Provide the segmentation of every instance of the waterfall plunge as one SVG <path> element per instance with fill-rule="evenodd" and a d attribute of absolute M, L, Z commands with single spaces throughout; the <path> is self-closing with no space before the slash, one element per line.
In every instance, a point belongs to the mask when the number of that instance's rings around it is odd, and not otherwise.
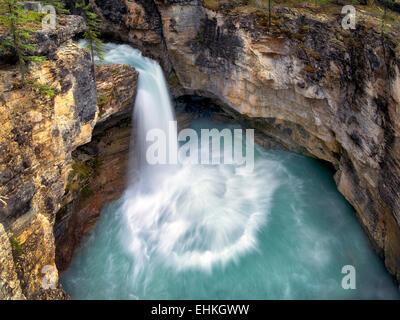
<path fill-rule="evenodd" d="M 151 262 L 160 261 L 178 270 L 192 268 L 210 271 L 213 265 L 217 263 L 224 265 L 232 260 L 237 260 L 238 256 L 257 246 L 256 233 L 266 222 L 266 215 L 269 210 L 269 200 L 276 186 L 271 174 L 265 170 L 263 180 L 253 172 L 248 172 L 239 167 L 221 165 L 217 166 L 183 165 L 176 166 L 148 165 L 145 158 L 147 148 L 146 135 L 149 130 L 157 128 L 168 134 L 168 124 L 175 119 L 163 73 L 159 65 L 128 46 L 114 46 L 105 56 L 108 62 L 133 64 L 140 74 L 134 116 L 137 129 L 136 145 L 133 149 L 130 182 L 123 198 L 122 206 L 124 225 L 121 238 L 135 262 L 135 274 L 151 268 Z M 173 136 L 168 136 L 169 148 L 177 148 L 177 136 L 175 131 Z M 265 180 L 270 177 L 269 185 L 265 187 Z"/>

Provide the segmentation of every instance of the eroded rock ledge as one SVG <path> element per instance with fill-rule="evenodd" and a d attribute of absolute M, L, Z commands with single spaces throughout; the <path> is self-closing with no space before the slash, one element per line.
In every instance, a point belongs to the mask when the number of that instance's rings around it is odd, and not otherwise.
<path fill-rule="evenodd" d="M 240 7 L 240 1 L 232 3 L 228 8 L 217 10 L 207 8 L 201 0 L 122 0 L 116 1 L 96 0 L 98 11 L 102 13 L 106 34 L 117 35 L 124 29 L 123 40 L 147 51 L 160 52 L 159 59 L 167 72 L 173 95 L 194 94 L 210 98 L 226 109 L 242 117 L 248 125 L 277 140 L 288 149 L 331 162 L 337 170 L 335 177 L 339 190 L 355 208 L 362 225 L 391 273 L 400 281 L 400 195 L 397 189 L 400 184 L 400 158 L 399 147 L 400 117 L 400 61 L 395 27 L 383 37 L 380 33 L 381 19 L 359 9 L 357 30 L 346 31 L 341 28 L 340 6 L 334 7 L 327 13 L 312 9 L 275 6 L 271 31 L 267 32 L 267 21 L 265 13 Z M 118 14 L 112 14 L 108 8 L 111 3 L 118 3 Z"/>

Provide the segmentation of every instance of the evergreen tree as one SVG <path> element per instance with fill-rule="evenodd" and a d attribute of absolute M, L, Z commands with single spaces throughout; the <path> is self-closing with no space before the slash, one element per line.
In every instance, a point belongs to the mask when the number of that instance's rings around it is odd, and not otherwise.
<path fill-rule="evenodd" d="M 88 29 L 89 30 L 84 33 L 84 37 L 87 42 L 86 47 L 90 52 L 92 61 L 93 69 L 95 68 L 95 55 L 101 60 L 105 59 L 104 58 L 104 46 L 102 42 L 99 38 L 100 33 L 100 29 L 99 24 L 100 26 L 101 21 L 98 17 L 98 15 L 93 12 L 90 2 L 87 5 L 85 0 L 81 0 L 76 3 L 76 7 L 81 9 L 87 25 Z"/>
<path fill-rule="evenodd" d="M 34 15 L 23 9 L 23 4 L 18 2 L 15 0 L 2 0 L 0 7 L 0 23 L 6 30 L 8 34 L 0 44 L 0 51 L 7 53 L 15 52 L 23 82 L 24 84 L 26 75 L 29 71 L 28 66 L 28 61 L 44 61 L 45 57 L 31 56 L 30 53 L 35 49 L 35 44 L 28 42 L 31 40 L 34 30 L 30 27 L 37 23 L 37 16 Z"/>

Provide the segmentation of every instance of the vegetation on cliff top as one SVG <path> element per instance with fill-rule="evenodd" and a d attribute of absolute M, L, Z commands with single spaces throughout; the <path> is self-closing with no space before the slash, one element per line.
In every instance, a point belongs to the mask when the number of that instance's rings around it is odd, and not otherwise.
<path fill-rule="evenodd" d="M 215 10 L 226 10 L 238 8 L 242 10 L 249 10 L 254 9 L 267 8 L 270 3 L 274 6 L 303 7 L 312 7 L 317 8 L 321 7 L 325 8 L 329 6 L 336 6 L 338 5 L 343 6 L 347 4 L 356 5 L 362 5 L 371 9 L 377 6 L 386 7 L 394 11 L 400 12 L 400 0 L 350 0 L 346 1 L 334 0 L 203 0 L 206 7 Z"/>
<path fill-rule="evenodd" d="M 280 9 L 285 7 L 298 10 L 302 13 L 308 13 L 314 15 L 321 15 L 341 13 L 342 6 L 349 4 L 353 5 L 361 14 L 369 16 L 373 18 L 382 19 L 384 16 L 387 23 L 400 28 L 400 0 L 350 0 L 348 1 L 332 0 L 260 0 L 203 0 L 205 7 L 216 11 L 220 11 L 236 13 L 246 13 L 244 14 L 256 13 L 259 15 L 264 14 L 270 10 L 270 3 L 272 8 L 272 14 Z"/>
<path fill-rule="evenodd" d="M 24 82 L 26 75 L 29 71 L 28 64 L 29 61 L 44 61 L 44 57 L 35 56 L 30 54 L 34 49 L 36 45 L 30 42 L 32 35 L 35 31 L 33 28 L 39 24 L 40 13 L 30 12 L 23 9 L 23 4 L 14 0 L 4 0 L 0 7 L 0 24 L 8 31 L 9 37 L 5 37 L 0 44 L 0 51 L 8 52 L 12 52 L 16 55 L 20 72 L 22 77 L 23 82 Z"/>
<path fill-rule="evenodd" d="M 300 47 L 304 41 L 305 35 L 313 31 L 308 25 L 302 26 L 300 30 L 294 30 L 290 26 L 290 20 L 295 16 L 307 17 L 313 20 L 327 23 L 331 22 L 332 29 L 338 37 L 331 41 L 343 50 L 347 49 L 341 39 L 341 34 L 347 30 L 335 30 L 335 26 L 343 18 L 342 9 L 346 4 L 351 4 L 357 9 L 356 20 L 357 26 L 361 26 L 368 32 L 379 34 L 382 39 L 386 39 L 396 47 L 395 52 L 400 58 L 400 42 L 398 34 L 400 33 L 400 0 L 350 0 L 346 2 L 339 0 L 311 0 L 307 1 L 291 0 L 203 0 L 206 7 L 215 11 L 227 14 L 236 15 L 246 15 L 255 17 L 256 25 L 261 29 L 276 35 L 283 35 L 289 38 L 298 40 Z M 268 6 L 271 2 L 271 8 Z"/>
<path fill-rule="evenodd" d="M 4 54 L 15 55 L 22 80 L 20 86 L 26 86 L 30 88 L 39 91 L 42 96 L 54 97 L 54 89 L 50 86 L 33 81 L 28 77 L 30 72 L 29 63 L 33 61 L 38 62 L 43 62 L 47 59 L 43 56 L 38 56 L 33 54 L 37 44 L 33 42 L 33 35 L 42 28 L 42 22 L 43 14 L 39 12 L 24 10 L 24 4 L 15 0 L 3 0 L 0 5 L 0 33 L 3 35 L 0 42 L 0 52 Z M 50 4 L 56 7 L 61 13 L 67 13 L 67 10 L 63 9 L 63 4 L 57 0 L 43 1 L 43 4 Z"/>
<path fill-rule="evenodd" d="M 48 5 L 53 6 L 58 14 L 69 14 L 70 12 L 69 10 L 65 8 L 65 4 L 63 1 L 57 0 L 34 0 L 35 2 L 39 2 L 43 4 L 41 5 Z"/>

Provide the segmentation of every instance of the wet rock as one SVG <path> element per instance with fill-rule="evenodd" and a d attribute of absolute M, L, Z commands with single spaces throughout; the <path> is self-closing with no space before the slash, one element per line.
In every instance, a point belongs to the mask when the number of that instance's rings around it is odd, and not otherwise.
<path fill-rule="evenodd" d="M 98 124 L 108 119 L 111 115 L 115 116 L 123 113 L 127 113 L 129 118 L 133 108 L 135 100 L 138 78 L 138 74 L 133 67 L 125 65 L 102 65 L 97 68 L 96 72 L 98 99 L 98 103 L 99 113 L 97 123 Z"/>

